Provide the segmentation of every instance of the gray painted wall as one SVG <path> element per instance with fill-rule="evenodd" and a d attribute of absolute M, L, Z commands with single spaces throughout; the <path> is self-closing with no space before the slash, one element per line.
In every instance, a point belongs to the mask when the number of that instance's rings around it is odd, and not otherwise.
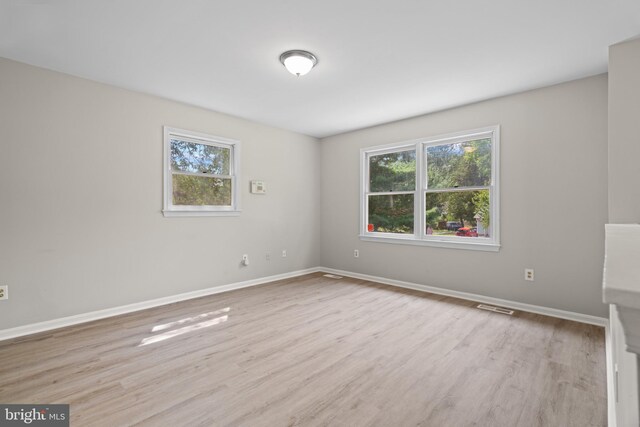
<path fill-rule="evenodd" d="M 602 75 L 589 78 L 349 133 L 322 140 L 322 265 L 335 268 L 593 315 L 607 317 L 607 308 L 601 301 L 604 229 L 607 217 L 607 76 Z M 413 246 L 360 241 L 358 237 L 359 200 L 359 148 L 495 125 L 501 125 L 501 250 L 497 253 Z M 535 283 L 523 281 L 525 267 L 535 268 Z M 360 249 L 360 258 L 353 258 L 353 249 Z"/>
<path fill-rule="evenodd" d="M 0 58 L 0 128 L 2 132 L 0 160 L 0 283 L 9 285 L 10 300 L 0 302 L 0 329 L 143 301 L 184 292 L 302 269 L 319 265 L 319 166 L 320 144 L 316 139 L 217 113 L 9 61 Z M 242 144 L 242 213 L 240 217 L 170 218 L 162 217 L 162 170 L 163 124 L 240 140 Z M 249 194 L 249 179 L 265 179 L 269 194 L 262 196 Z M 251 255 L 250 267 L 239 267 L 242 253 Z M 288 258 L 280 257 L 281 249 L 288 249 Z M 265 253 L 271 252 L 271 261 L 265 261 Z"/>
<path fill-rule="evenodd" d="M 609 80 L 609 124 L 608 128 L 609 140 L 609 223 L 640 223 L 640 39 L 630 41 L 614 45 L 609 49 L 609 74 L 614 77 Z"/>

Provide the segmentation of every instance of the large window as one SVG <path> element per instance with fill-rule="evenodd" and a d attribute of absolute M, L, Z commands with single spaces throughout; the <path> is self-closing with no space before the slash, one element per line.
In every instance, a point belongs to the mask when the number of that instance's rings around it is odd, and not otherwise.
<path fill-rule="evenodd" d="M 238 184 L 240 145 L 238 141 L 187 131 L 165 127 L 164 134 L 165 153 L 164 170 L 164 216 L 238 215 L 239 211 Z"/>
<path fill-rule="evenodd" d="M 367 240 L 484 250 L 499 250 L 499 200 L 498 183 L 499 127 L 488 128 L 362 150 L 361 215 L 361 239 Z"/>

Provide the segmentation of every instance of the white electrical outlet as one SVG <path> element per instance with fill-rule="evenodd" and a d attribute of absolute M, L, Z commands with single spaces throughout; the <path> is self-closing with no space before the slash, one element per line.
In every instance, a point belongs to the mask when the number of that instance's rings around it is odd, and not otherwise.
<path fill-rule="evenodd" d="M 359 250 L 355 249 L 354 252 L 354 258 L 359 258 Z"/>
<path fill-rule="evenodd" d="M 248 266 L 249 264 L 249 258 L 247 254 L 243 254 L 242 257 L 242 263 L 244 266 Z"/>
<path fill-rule="evenodd" d="M 287 250 L 282 250 L 282 257 L 285 258 L 287 257 Z"/>
<path fill-rule="evenodd" d="M 524 278 L 527 281 L 534 281 L 534 269 L 525 269 Z"/>
<path fill-rule="evenodd" d="M 5 300 L 9 298 L 8 293 L 8 286 L 6 285 L 2 285 L 4 286 L 0 286 L 0 300 Z"/>

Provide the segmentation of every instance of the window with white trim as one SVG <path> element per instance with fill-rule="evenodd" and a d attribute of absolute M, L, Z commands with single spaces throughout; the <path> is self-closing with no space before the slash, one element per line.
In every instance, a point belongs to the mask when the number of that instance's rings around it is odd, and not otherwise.
<path fill-rule="evenodd" d="M 238 215 L 240 211 L 238 186 L 239 174 L 240 142 L 220 137 L 189 131 L 164 127 L 164 208 L 163 212 L 165 216 L 201 216 Z"/>
<path fill-rule="evenodd" d="M 364 240 L 495 251 L 499 250 L 499 126 L 406 142 L 362 149 L 361 154 L 361 214 L 360 237 Z"/>

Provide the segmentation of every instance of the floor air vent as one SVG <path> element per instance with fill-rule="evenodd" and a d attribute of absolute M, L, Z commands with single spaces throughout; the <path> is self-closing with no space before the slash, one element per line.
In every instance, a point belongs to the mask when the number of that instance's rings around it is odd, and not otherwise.
<path fill-rule="evenodd" d="M 513 315 L 514 311 L 498 307 L 491 306 L 482 304 L 480 304 L 476 307 L 480 309 L 494 312 L 509 315 Z"/>
<path fill-rule="evenodd" d="M 324 274 L 323 276 L 328 278 L 337 279 L 341 279 L 344 277 L 340 276 L 331 274 Z"/>

